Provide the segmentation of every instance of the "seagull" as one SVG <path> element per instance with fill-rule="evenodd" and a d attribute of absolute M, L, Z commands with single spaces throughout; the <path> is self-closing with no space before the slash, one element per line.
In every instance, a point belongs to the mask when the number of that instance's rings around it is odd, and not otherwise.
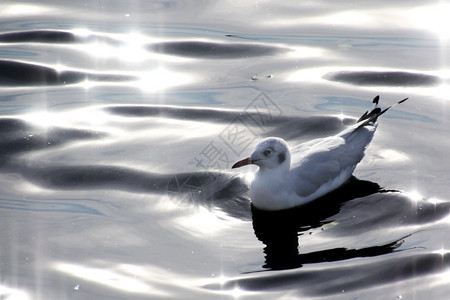
<path fill-rule="evenodd" d="M 295 146 L 290 149 L 286 141 L 277 137 L 269 137 L 260 142 L 250 156 L 235 163 L 232 168 L 236 168 L 251 164 L 257 165 L 259 168 L 250 185 L 250 197 L 253 205 L 258 209 L 273 211 L 287 209 L 302 205 L 315 200 L 338 188 L 350 178 L 358 163 L 363 159 L 365 150 L 371 141 L 378 126 L 377 118 L 393 107 L 404 102 L 408 99 L 408 97 L 382 110 L 378 105 L 379 95 L 373 99 L 373 108 L 362 115 L 354 125 L 333 136 L 316 139 Z"/>

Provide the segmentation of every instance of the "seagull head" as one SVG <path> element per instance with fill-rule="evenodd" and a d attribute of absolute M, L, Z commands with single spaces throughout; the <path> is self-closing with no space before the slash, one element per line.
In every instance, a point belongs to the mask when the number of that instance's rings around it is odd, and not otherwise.
<path fill-rule="evenodd" d="M 287 144 L 283 139 L 274 137 L 270 137 L 265 139 L 257 145 L 250 157 L 246 158 L 235 163 L 231 168 L 236 168 L 241 167 L 245 165 L 252 164 L 259 166 L 261 170 L 266 169 L 273 169 L 281 167 L 290 168 L 290 153 L 289 148 Z"/>

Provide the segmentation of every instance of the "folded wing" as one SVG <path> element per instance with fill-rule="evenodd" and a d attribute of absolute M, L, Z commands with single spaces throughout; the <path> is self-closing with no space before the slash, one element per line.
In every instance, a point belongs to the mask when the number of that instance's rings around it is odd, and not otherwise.
<path fill-rule="evenodd" d="M 295 181 L 290 184 L 297 187 L 295 191 L 300 197 L 307 197 L 313 194 L 324 194 L 339 186 L 351 176 L 356 166 L 363 159 L 365 149 L 372 139 L 376 128 L 376 124 L 361 127 L 353 126 L 346 130 L 335 136 L 314 140 L 298 146 L 292 149 L 293 162 L 295 162 L 292 166 L 290 180 Z"/>

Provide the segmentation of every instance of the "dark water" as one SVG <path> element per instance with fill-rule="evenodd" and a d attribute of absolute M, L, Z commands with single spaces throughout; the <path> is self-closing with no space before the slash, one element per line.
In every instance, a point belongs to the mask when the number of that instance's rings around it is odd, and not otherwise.
<path fill-rule="evenodd" d="M 94 1 L 6 1 L 0 5 L 2 12 L 0 32 L 0 226 L 0 299 L 443 299 L 450 293 L 450 222 L 448 138 L 449 64 L 448 4 L 392 1 L 378 2 L 305 2 L 276 2 Z M 267 136 L 283 137 L 291 144 L 336 133 L 353 123 L 371 104 L 371 99 L 378 94 L 385 106 L 409 96 L 410 100 L 383 116 L 375 138 L 351 180 L 338 190 L 305 207 L 271 214 L 250 207 L 247 184 L 254 169 L 229 170 L 234 162 L 248 155 L 260 139 Z"/>

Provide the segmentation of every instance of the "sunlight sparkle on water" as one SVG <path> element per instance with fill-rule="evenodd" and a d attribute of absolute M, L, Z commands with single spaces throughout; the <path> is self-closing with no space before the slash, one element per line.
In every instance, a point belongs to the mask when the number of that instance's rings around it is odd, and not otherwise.
<path fill-rule="evenodd" d="M 81 279 L 84 281 L 90 281 L 119 290 L 128 292 L 149 294 L 163 296 L 168 296 L 165 292 L 159 290 L 155 287 L 150 285 L 142 280 L 135 274 L 128 274 L 122 270 L 116 270 L 101 268 L 87 267 L 85 266 L 67 263 L 56 263 L 54 267 L 57 270 Z"/>
<path fill-rule="evenodd" d="M 450 83 L 444 83 L 434 88 L 433 87 L 431 95 L 432 93 L 432 95 L 441 99 L 450 99 Z M 447 80 L 449 80 L 448 78 Z"/>
<path fill-rule="evenodd" d="M 338 118 L 340 118 L 338 119 L 342 121 L 345 120 L 347 118 L 349 118 L 349 116 L 345 115 L 342 110 L 338 115 L 335 116 Z"/>
<path fill-rule="evenodd" d="M 203 207 L 193 207 L 193 206 L 187 209 L 192 209 L 193 212 L 194 213 L 179 217 L 174 220 L 177 227 L 185 232 L 190 234 L 194 236 L 198 236 L 203 237 L 207 235 L 215 237 L 219 236 L 221 232 L 224 232 L 228 230 L 233 226 L 239 225 L 239 223 L 224 222 L 225 220 L 230 219 L 226 214 L 218 212 L 214 213 L 207 209 Z M 209 226 L 205 226 L 206 223 Z"/>
<path fill-rule="evenodd" d="M 146 37 L 138 33 L 131 33 L 125 36 L 125 44 L 117 49 L 117 54 L 121 60 L 132 62 L 136 62 L 143 61 L 149 57 L 149 52 L 144 48 L 146 41 Z"/>
<path fill-rule="evenodd" d="M 433 198 L 429 198 L 428 201 L 428 202 L 432 203 L 436 205 L 436 204 L 448 202 L 444 200 L 438 198 L 432 197 Z"/>
<path fill-rule="evenodd" d="M 369 12 L 361 10 L 360 11 L 352 10 L 344 10 L 335 13 L 327 14 L 322 14 L 310 17 L 304 16 L 297 18 L 282 18 L 276 19 L 272 21 L 265 22 L 266 25 L 287 26 L 293 26 L 303 24 L 328 24 L 332 26 L 352 26 L 357 23 L 360 26 L 372 26 L 376 23 L 375 18 L 373 11 Z"/>
<path fill-rule="evenodd" d="M 410 159 L 406 154 L 396 150 L 392 149 L 384 149 L 379 151 L 378 155 L 382 157 L 384 163 L 388 162 L 391 163 L 397 163 L 404 162 L 410 160 Z"/>
<path fill-rule="evenodd" d="M 222 286 L 229 280 L 229 277 L 225 276 L 226 275 L 222 274 L 216 278 L 217 282 Z"/>
<path fill-rule="evenodd" d="M 418 191 L 412 190 L 414 191 L 405 192 L 405 195 L 413 201 L 416 202 L 420 200 L 423 200 L 424 198 Z"/>
<path fill-rule="evenodd" d="M 25 292 L 2 285 L 0 285 L 0 299 L 11 300 L 26 300 L 30 299 L 29 297 Z"/>
<path fill-rule="evenodd" d="M 87 37 L 93 34 L 94 33 L 90 30 L 86 28 L 74 28 L 76 29 L 72 29 L 71 32 L 76 35 L 82 37 Z"/>
<path fill-rule="evenodd" d="M 450 253 L 450 250 L 449 249 L 441 248 L 441 249 L 434 251 L 433 252 L 433 253 L 440 254 L 442 256 L 446 255 L 446 254 Z"/>
<path fill-rule="evenodd" d="M 146 92 L 159 91 L 171 87 L 186 84 L 194 79 L 188 75 L 184 73 L 171 71 L 163 66 L 161 66 L 154 69 L 148 70 L 141 72 L 141 79 L 135 82 L 130 84 L 135 86 Z"/>
<path fill-rule="evenodd" d="M 287 53 L 285 57 L 288 58 L 305 58 L 320 57 L 324 57 L 325 53 L 324 54 L 325 50 L 324 49 L 309 47 L 294 47 L 296 48 L 291 48 L 291 51 Z M 327 55 L 332 55 L 329 53 L 327 53 Z"/>
<path fill-rule="evenodd" d="M 236 286 L 231 292 L 232 295 L 234 299 L 238 299 L 246 294 L 243 290 Z"/>
<path fill-rule="evenodd" d="M 442 273 L 442 277 L 444 280 L 446 284 L 450 283 L 450 270 L 448 271 L 446 271 Z"/>
<path fill-rule="evenodd" d="M 143 61 L 149 57 L 149 52 L 145 50 L 144 45 L 145 41 L 145 37 L 136 33 L 130 33 L 129 35 L 121 36 L 109 36 L 99 33 L 94 33 L 88 30 L 76 29 L 72 31 L 77 35 L 85 38 L 90 36 L 95 37 L 91 42 L 84 45 L 82 49 L 90 55 L 98 59 L 108 59 L 113 58 L 128 62 L 139 62 Z M 116 42 L 111 42 L 111 38 L 116 38 Z"/>
<path fill-rule="evenodd" d="M 287 79 L 288 81 L 301 82 L 319 82 L 324 80 L 323 77 L 328 71 L 329 73 L 329 69 L 325 69 L 321 68 L 317 67 L 319 68 L 303 69 L 298 71 L 294 71 L 289 74 Z"/>
<path fill-rule="evenodd" d="M 321 20 L 317 20 L 317 22 L 322 22 L 327 23 L 333 25 L 350 25 L 357 24 L 361 25 L 366 24 L 374 24 L 375 20 L 371 14 L 363 11 L 361 12 L 350 10 L 352 11 L 345 11 L 332 14 L 326 16 L 326 18 L 322 18 Z"/>
<path fill-rule="evenodd" d="M 50 127 L 55 126 L 66 127 L 70 125 L 77 128 L 91 128 L 92 126 L 96 126 L 98 131 L 100 126 L 102 130 L 107 130 L 111 128 L 102 126 L 107 124 L 110 120 L 111 116 L 102 110 L 96 107 L 92 107 L 89 109 L 83 109 L 73 110 L 69 112 L 57 112 L 59 113 L 48 111 L 36 111 L 32 113 L 24 115 L 24 119 L 41 127 Z"/>
<path fill-rule="evenodd" d="M 242 289 L 236 284 L 234 288 L 232 290 L 231 289 L 229 293 L 235 300 L 240 299 L 245 296 L 257 294 L 255 292 L 247 291 Z"/>
<path fill-rule="evenodd" d="M 442 2 L 438 5 L 430 6 L 426 6 L 415 8 L 407 12 L 408 17 L 411 19 L 411 23 L 423 29 L 430 31 L 435 34 L 439 36 L 440 39 L 450 39 L 450 20 L 449 16 L 450 8 L 450 4 Z"/>
<path fill-rule="evenodd" d="M 45 13 L 50 11 L 51 10 L 49 7 L 45 7 L 40 5 L 20 4 L 13 4 L 11 5 L 6 5 L 6 7 L 2 7 L 2 14 L 3 16 L 10 15 L 36 15 Z"/>
<path fill-rule="evenodd" d="M 227 295 L 233 297 L 233 299 L 240 299 L 246 296 L 252 295 L 253 296 L 254 296 L 260 293 L 258 292 L 252 291 L 248 291 L 241 288 L 239 286 L 238 282 L 236 282 L 231 286 L 224 287 L 226 284 L 235 279 L 222 274 L 219 275 L 212 280 L 207 280 L 202 283 L 205 284 L 219 284 L 221 289 L 220 293 L 223 295 Z M 213 278 L 216 275 L 212 274 Z"/>

